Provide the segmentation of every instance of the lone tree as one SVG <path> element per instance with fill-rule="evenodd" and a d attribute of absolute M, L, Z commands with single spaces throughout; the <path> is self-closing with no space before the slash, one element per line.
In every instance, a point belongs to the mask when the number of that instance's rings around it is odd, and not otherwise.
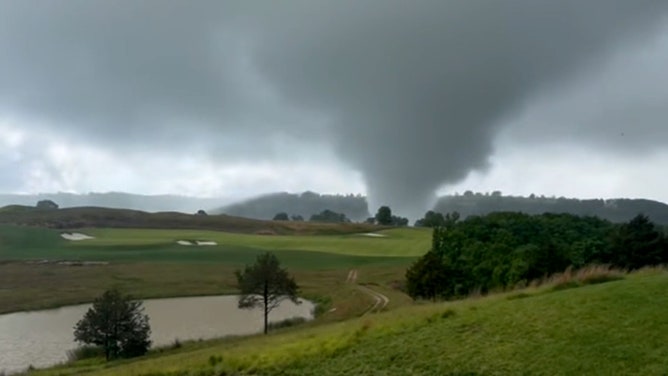
<path fill-rule="evenodd" d="M 51 200 L 41 200 L 37 202 L 36 207 L 36 208 L 54 210 L 59 208 L 58 204 Z"/>
<path fill-rule="evenodd" d="M 122 294 L 115 289 L 105 291 L 102 296 L 96 299 L 92 306 L 75 326 L 74 336 L 76 341 L 87 344 L 92 344 L 103 348 L 107 360 L 121 357 L 126 358 L 144 355 L 148 350 L 151 344 L 150 338 L 150 329 L 148 316 L 143 313 L 142 301 L 131 300 L 131 297 Z"/>
<path fill-rule="evenodd" d="M 241 292 L 238 303 L 239 308 L 245 309 L 262 308 L 264 316 L 264 333 L 268 333 L 268 317 L 270 312 L 280 304 L 283 300 L 288 299 L 299 305 L 297 294 L 299 289 L 294 279 L 290 277 L 286 269 L 281 268 L 278 260 L 273 253 L 268 252 L 258 256 L 255 264 L 246 266 L 243 272 L 237 270 L 236 275 L 239 288 Z"/>
<path fill-rule="evenodd" d="M 289 217 L 287 213 L 285 212 L 278 212 L 273 218 L 274 221 L 288 221 L 289 219 Z"/>
<path fill-rule="evenodd" d="M 392 223 L 392 212 L 389 206 L 381 206 L 378 210 L 375 216 L 376 223 L 380 225 L 391 225 Z"/>

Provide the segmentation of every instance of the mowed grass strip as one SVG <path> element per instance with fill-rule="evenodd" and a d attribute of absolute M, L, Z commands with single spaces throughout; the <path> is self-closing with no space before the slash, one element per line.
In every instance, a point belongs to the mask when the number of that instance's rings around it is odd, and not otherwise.
<path fill-rule="evenodd" d="M 407 307 L 340 323 L 309 327 L 263 336 L 222 340 L 186 345 L 180 349 L 154 353 L 144 358 L 107 364 L 99 360 L 83 362 L 36 373 L 42 375 L 62 375 L 83 374 L 106 375 L 215 375 L 223 374 L 288 375 L 571 375 L 579 374 L 641 375 L 664 375 L 668 369 L 668 347 L 664 345 L 668 334 L 668 294 L 668 274 L 664 270 L 630 275 L 623 280 L 558 291 L 547 289 L 528 291 L 524 299 L 507 299 L 511 295 L 503 294 L 463 301 Z"/>
<path fill-rule="evenodd" d="M 173 247 L 179 240 L 192 241 L 214 241 L 221 247 L 232 248 L 250 248 L 275 251 L 287 250 L 320 252 L 358 256 L 395 257 L 414 257 L 422 255 L 429 249 L 431 240 L 431 229 L 402 228 L 379 231 L 377 236 L 369 236 L 365 234 L 327 235 L 262 235 L 193 230 L 156 230 L 134 229 L 84 229 L 79 231 L 96 238 L 77 242 L 71 242 L 70 246 L 81 248 L 106 247 L 121 247 L 129 249 L 151 247 Z M 217 246 L 189 246 L 177 245 L 184 248 L 214 248 Z"/>

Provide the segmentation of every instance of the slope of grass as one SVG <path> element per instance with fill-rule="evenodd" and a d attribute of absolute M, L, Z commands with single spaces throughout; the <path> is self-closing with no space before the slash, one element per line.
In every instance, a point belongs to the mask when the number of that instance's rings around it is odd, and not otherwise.
<path fill-rule="evenodd" d="M 175 212 L 165 212 L 151 213 L 133 210 L 96 207 L 80 207 L 59 209 L 55 210 L 14 206 L 0 208 L 0 224 L 10 224 L 65 229 L 71 229 L 87 227 L 104 228 L 144 228 L 167 229 L 202 229 L 252 234 L 257 233 L 290 234 L 343 234 L 378 230 L 383 227 L 367 224 L 345 223 L 325 223 L 278 221 L 267 221 L 223 215 L 200 216 Z"/>
<path fill-rule="evenodd" d="M 106 364 L 98 360 L 88 361 L 35 373 L 45 375 L 95 374 L 100 375 L 290 375 L 571 375 L 589 374 L 620 375 L 665 375 L 668 370 L 668 347 L 664 345 L 668 334 L 668 274 L 664 270 L 628 275 L 624 280 L 564 290 L 543 289 L 526 292 L 521 299 L 505 294 L 456 302 L 407 307 L 383 314 L 368 316 L 346 322 L 305 328 L 264 336 L 197 343 L 161 353 L 157 352 L 144 358 Z"/>

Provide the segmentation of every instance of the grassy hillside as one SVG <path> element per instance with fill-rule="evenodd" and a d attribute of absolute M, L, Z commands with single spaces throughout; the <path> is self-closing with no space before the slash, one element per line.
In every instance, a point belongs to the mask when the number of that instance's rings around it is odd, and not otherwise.
<path fill-rule="evenodd" d="M 85 207 L 67 208 L 54 210 L 31 208 L 18 206 L 0 207 L 0 224 L 22 225 L 62 229 L 72 229 L 88 227 L 103 228 L 141 228 L 164 229 L 193 229 L 223 231 L 239 233 L 288 234 L 341 234 L 374 231 L 381 227 L 365 224 L 335 224 L 285 221 L 267 221 L 222 215 L 193 215 L 175 212 L 165 212 L 151 213 L 133 210 L 95 207 Z"/>
<path fill-rule="evenodd" d="M 575 375 L 583 374 L 627 375 L 665 375 L 668 370 L 668 348 L 664 345 L 668 334 L 668 294 L 668 272 L 655 270 L 628 276 L 624 280 L 565 290 L 543 289 L 505 294 L 456 302 L 415 306 L 335 324 L 304 328 L 272 335 L 192 344 L 179 349 L 156 352 L 142 359 L 105 364 L 96 359 L 69 366 L 35 373 L 42 375 L 94 374 L 99 375 L 230 375 L 234 374 L 279 375 Z"/>

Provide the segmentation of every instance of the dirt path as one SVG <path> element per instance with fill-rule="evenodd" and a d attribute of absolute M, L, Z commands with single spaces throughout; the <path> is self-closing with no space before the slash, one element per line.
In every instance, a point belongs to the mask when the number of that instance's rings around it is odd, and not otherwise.
<path fill-rule="evenodd" d="M 354 269 L 349 271 L 347 277 L 346 282 L 355 284 L 358 289 L 371 297 L 375 302 L 362 314 L 365 315 L 372 312 L 379 312 L 385 308 L 388 304 L 390 300 L 387 296 L 372 289 L 366 286 L 360 285 L 356 283 L 358 275 L 358 271 Z"/>
<path fill-rule="evenodd" d="M 352 270 L 349 271 L 346 282 L 349 283 L 356 283 L 357 277 L 357 270 L 352 269 Z"/>

